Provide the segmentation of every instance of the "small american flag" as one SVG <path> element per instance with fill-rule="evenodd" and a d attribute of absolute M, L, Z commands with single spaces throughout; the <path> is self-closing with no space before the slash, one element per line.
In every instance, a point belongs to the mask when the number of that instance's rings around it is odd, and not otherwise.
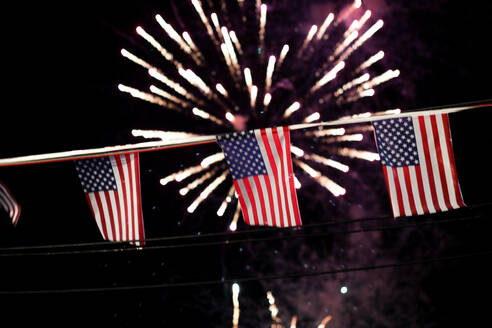
<path fill-rule="evenodd" d="M 448 114 L 435 114 L 410 117 L 404 117 L 375 121 L 373 122 L 380 156 L 394 217 L 417 215 L 459 208 L 465 206 L 461 193 L 454 161 Z"/>
<path fill-rule="evenodd" d="M 237 132 L 218 136 L 217 140 L 223 150 L 230 169 L 245 221 L 249 225 L 263 225 L 281 227 L 295 226 L 302 225 L 296 195 L 290 150 L 290 138 L 288 126 L 275 128 L 259 129 L 252 131 Z"/>
<path fill-rule="evenodd" d="M 7 187 L 1 182 L 0 183 L 0 207 L 4 209 L 8 214 L 12 221 L 12 224 L 15 226 L 17 223 L 20 215 L 21 209 L 19 205 L 16 201 Z"/>
<path fill-rule="evenodd" d="M 75 166 L 83 189 L 94 217 L 101 233 L 105 240 L 116 241 L 131 241 L 144 239 L 144 230 L 141 206 L 139 162 L 139 158 L 137 153 L 130 154 L 87 159 L 75 161 Z M 131 242 L 139 247 L 144 242 Z"/>

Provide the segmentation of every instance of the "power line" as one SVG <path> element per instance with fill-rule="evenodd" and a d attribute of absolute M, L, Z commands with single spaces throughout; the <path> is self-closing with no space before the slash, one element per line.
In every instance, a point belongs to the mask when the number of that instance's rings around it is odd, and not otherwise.
<path fill-rule="evenodd" d="M 147 251 L 151 251 L 167 249 L 172 249 L 229 245 L 242 243 L 259 242 L 271 241 L 298 238 L 323 237 L 336 235 L 368 232 L 385 231 L 432 225 L 437 224 L 452 223 L 485 218 L 480 216 L 465 217 L 449 219 L 437 221 L 427 221 L 416 223 L 401 224 L 394 226 L 367 228 L 363 228 L 341 231 L 337 231 L 313 233 L 273 236 L 261 238 L 253 238 L 226 240 L 206 242 L 169 245 L 147 246 L 143 250 Z M 110 249 L 76 250 L 66 251 L 55 251 L 31 253 L 8 253 L 0 254 L 0 257 L 40 256 L 73 255 L 102 254 L 100 253 L 116 253 L 142 251 L 141 248 L 112 248 Z"/>
<path fill-rule="evenodd" d="M 398 262 L 385 264 L 347 268 L 343 269 L 306 272 L 294 272 L 283 274 L 245 277 L 203 281 L 195 281 L 176 283 L 155 284 L 126 286 L 108 287 L 81 288 L 61 289 L 29 290 L 0 291 L 0 295 L 22 295 L 45 294 L 58 294 L 77 293 L 100 292 L 112 292 L 121 291 L 140 290 L 157 289 L 179 287 L 206 286 L 223 284 L 238 283 L 257 281 L 287 279 L 291 279 L 326 275 L 344 273 L 391 268 L 396 268 L 405 266 L 427 264 L 439 262 L 451 261 L 483 256 L 492 256 L 492 250 L 458 255 L 418 259 L 404 262 Z"/>

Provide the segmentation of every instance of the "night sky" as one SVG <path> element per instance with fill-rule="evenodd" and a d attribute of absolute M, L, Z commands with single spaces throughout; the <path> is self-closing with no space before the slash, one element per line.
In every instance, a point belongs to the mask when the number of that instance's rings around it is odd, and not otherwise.
<path fill-rule="evenodd" d="M 382 218 L 371 221 L 294 230 L 254 232 L 238 235 L 149 242 L 148 247 L 188 243 L 191 247 L 135 250 L 134 246 L 122 245 L 123 251 L 82 254 L 9 256 L 8 247 L 99 242 L 103 240 L 93 219 L 72 162 L 53 163 L 0 168 L 0 177 L 23 207 L 17 227 L 12 226 L 7 215 L 0 210 L 0 315 L 22 326 L 31 323 L 64 326 L 83 324 L 129 327 L 139 324 L 151 327 L 225 327 L 233 325 L 231 283 L 118 291 L 63 292 L 20 295 L 2 293 L 9 291 L 57 290 L 152 285 L 204 281 L 228 281 L 238 278 L 343 269 L 473 253 L 491 250 L 489 240 L 491 203 L 489 153 L 491 108 L 484 108 L 450 115 L 455 158 L 464 200 L 469 208 L 428 216 L 393 219 L 379 162 L 370 162 L 333 155 L 320 140 L 302 137 L 302 132 L 292 132 L 292 139 L 305 149 L 348 164 L 352 170 L 346 174 L 319 165 L 315 167 L 348 189 L 345 196 L 336 198 L 300 171 L 294 171 L 304 185 L 297 193 L 304 225 L 309 225 L 363 218 Z M 204 27 L 188 1 L 130 1 L 123 4 L 118 2 L 63 4 L 19 4 L 5 12 L 3 78 L 7 85 L 3 93 L 0 158 L 148 141 L 131 135 L 132 129 L 160 129 L 212 134 L 228 131 L 188 114 L 176 113 L 118 92 L 118 82 L 146 90 L 151 81 L 144 69 L 120 56 L 121 47 L 133 51 L 167 72 L 169 66 L 134 30 L 139 25 L 166 40 L 153 16 L 159 13 L 180 32 L 195 33 L 209 63 L 203 71 L 228 84 L 226 72 L 207 40 Z M 492 271 L 490 255 L 385 269 L 241 283 L 239 327 L 269 327 L 273 323 L 268 309 L 267 290 L 274 294 L 282 326 L 289 327 L 292 316 L 298 316 L 297 327 L 316 327 L 327 314 L 334 318 L 326 327 L 448 327 L 487 323 Z M 323 121 L 347 115 L 397 108 L 409 110 L 490 99 L 490 36 L 491 6 L 441 0 L 401 2 L 374 0 L 363 3 L 376 17 L 384 20 L 385 26 L 353 56 L 357 63 L 382 48 L 386 55 L 374 70 L 400 69 L 400 77 L 376 88 L 376 95 L 347 105 L 332 104 L 327 108 L 310 101 L 291 120 L 281 121 L 276 113 L 258 113 L 247 122 L 247 129 L 300 122 L 307 113 L 323 109 Z M 234 212 L 231 206 L 221 219 L 215 214 L 230 185 L 230 178 L 191 215 L 185 210 L 200 191 L 181 197 L 177 191 L 186 184 L 171 183 L 163 188 L 158 180 L 187 166 L 198 165 L 203 157 L 221 151 L 217 144 L 199 146 L 140 154 L 143 213 L 147 238 L 154 238 L 226 232 Z M 299 46 L 312 24 L 320 24 L 329 11 L 339 12 L 349 1 L 288 1 L 274 0 L 265 2 L 270 6 L 265 47 L 277 54 L 285 41 Z M 286 60 L 282 80 L 278 79 L 279 110 L 301 96 L 317 67 L 327 59 L 332 47 L 311 52 L 312 60 Z M 245 45 L 257 42 L 253 23 L 242 24 L 233 14 L 227 23 L 235 27 Z M 196 247 L 198 242 L 281 237 L 286 238 Z M 367 131 L 357 149 L 377 151 L 372 132 Z M 252 45 L 245 56 L 253 69 L 256 48 Z M 238 231 L 252 230 L 240 220 Z M 111 249 L 111 244 L 84 249 Z M 339 293 L 342 286 L 349 288 L 346 294 Z M 171 50 L 180 53 L 169 40 Z M 249 104 L 239 97 L 238 104 Z M 428 222 L 433 224 L 404 227 Z"/>

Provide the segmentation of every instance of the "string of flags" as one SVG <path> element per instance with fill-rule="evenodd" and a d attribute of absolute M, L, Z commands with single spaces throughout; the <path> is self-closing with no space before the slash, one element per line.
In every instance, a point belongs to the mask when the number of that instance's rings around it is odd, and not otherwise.
<path fill-rule="evenodd" d="M 418 215 L 460 208 L 465 206 L 459 185 L 454 159 L 448 113 L 492 105 L 484 104 L 462 107 L 391 115 L 361 119 L 288 126 L 229 133 L 213 137 L 222 149 L 231 173 L 245 223 L 249 225 L 281 227 L 302 226 L 294 181 L 290 144 L 290 131 L 295 129 L 348 123 L 371 122 L 373 126 L 390 202 L 394 217 Z M 145 237 L 140 190 L 139 150 L 131 149 L 122 154 L 105 156 L 96 155 L 79 157 L 73 156 L 76 171 L 93 216 L 103 238 L 109 241 L 127 241 L 137 246 L 144 245 Z M 14 225 L 18 222 L 21 208 L 5 185 L 0 182 L 0 205 L 9 215 Z M 17 159 L 0 160 L 0 165 L 13 162 Z"/>

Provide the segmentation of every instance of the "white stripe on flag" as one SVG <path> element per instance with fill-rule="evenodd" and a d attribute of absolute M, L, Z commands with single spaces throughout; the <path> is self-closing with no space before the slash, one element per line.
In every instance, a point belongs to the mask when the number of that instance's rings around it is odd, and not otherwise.
<path fill-rule="evenodd" d="M 446 182 L 447 187 L 451 205 L 455 209 L 459 207 L 456 197 L 456 193 L 453 181 L 451 165 L 448 152 L 446 140 L 445 130 L 442 119 L 442 114 L 440 115 L 436 115 L 436 121 L 439 135 L 439 139 L 441 151 L 443 159 L 442 161 L 444 169 Z"/>
<path fill-rule="evenodd" d="M 133 209 L 133 222 L 134 240 L 139 240 L 140 238 L 139 227 L 139 205 L 137 192 L 137 185 L 136 174 L 137 176 L 135 161 L 135 154 L 131 153 L 129 156 L 130 163 L 130 167 L 132 174 L 131 173 L 132 179 L 132 188 L 131 193 L 132 191 Z"/>
<path fill-rule="evenodd" d="M 116 241 L 121 241 L 120 229 L 119 228 L 120 218 L 118 215 L 117 208 L 117 204 L 115 195 L 115 191 L 108 191 L 108 194 L 110 201 L 111 208 L 113 216 L 114 226 L 115 231 L 113 236 Z"/>
<path fill-rule="evenodd" d="M 106 193 L 104 192 L 99 192 L 99 195 L 101 199 L 101 203 L 104 220 L 104 222 L 108 236 L 108 240 L 113 241 L 115 240 L 113 236 L 113 233 L 111 225 L 111 218 L 109 214 L 108 207 L 108 201 L 106 198 Z"/>
<path fill-rule="evenodd" d="M 273 205 L 275 216 L 275 225 L 280 227 L 280 219 L 279 208 L 278 203 L 279 195 L 277 195 L 276 185 L 275 183 L 274 176 L 267 152 L 266 148 L 261 135 L 261 131 L 258 129 L 254 131 L 265 165 L 269 178 L 270 186 L 272 195 Z M 266 185 L 266 180 L 265 183 Z"/>
<path fill-rule="evenodd" d="M 9 215 L 12 219 L 13 217 L 13 211 L 10 205 L 10 203 L 7 198 L 4 201 L 4 195 L 0 193 L 0 203 L 5 210 Z"/>
<path fill-rule="evenodd" d="M 420 126 L 418 117 L 414 117 L 412 118 L 416 141 L 419 161 L 420 171 L 422 178 L 424 192 L 425 196 L 424 200 L 430 213 L 435 213 L 436 211 L 432 198 L 428 174 L 427 165 L 423 148 L 423 143 L 422 136 L 420 130 Z"/>
<path fill-rule="evenodd" d="M 263 217 L 261 207 L 259 192 L 258 191 L 253 177 L 249 176 L 247 179 L 249 183 L 252 192 L 255 205 L 258 222 L 259 225 L 264 225 Z"/>
<path fill-rule="evenodd" d="M 291 154 L 287 154 L 286 149 L 287 149 L 286 144 L 286 139 L 284 135 L 283 127 L 277 127 L 277 130 L 282 150 L 283 160 L 283 169 L 284 173 L 282 177 L 286 177 L 283 181 L 285 188 L 287 199 L 287 204 L 286 204 L 290 214 L 290 222 L 289 226 L 296 226 L 295 215 L 293 207 L 293 202 L 290 191 L 289 177 L 288 162 L 287 162 L 290 158 Z"/>
<path fill-rule="evenodd" d="M 268 190 L 266 186 L 266 182 L 264 176 L 259 176 L 258 179 L 259 180 L 263 196 L 265 208 L 267 223 L 268 226 L 272 226 L 272 222 L 271 209 L 269 200 L 268 195 Z"/>
<path fill-rule="evenodd" d="M 283 218 L 280 219 L 283 220 L 283 226 L 288 226 L 288 222 L 286 202 L 284 192 L 284 186 L 282 178 L 282 169 L 280 166 L 281 160 L 278 154 L 274 139 L 272 132 L 272 129 L 268 128 L 269 129 L 265 129 L 267 137 L 274 160 L 275 163 L 271 163 L 271 165 L 275 165 L 277 169 L 280 194 L 280 201 L 283 214 Z"/>

